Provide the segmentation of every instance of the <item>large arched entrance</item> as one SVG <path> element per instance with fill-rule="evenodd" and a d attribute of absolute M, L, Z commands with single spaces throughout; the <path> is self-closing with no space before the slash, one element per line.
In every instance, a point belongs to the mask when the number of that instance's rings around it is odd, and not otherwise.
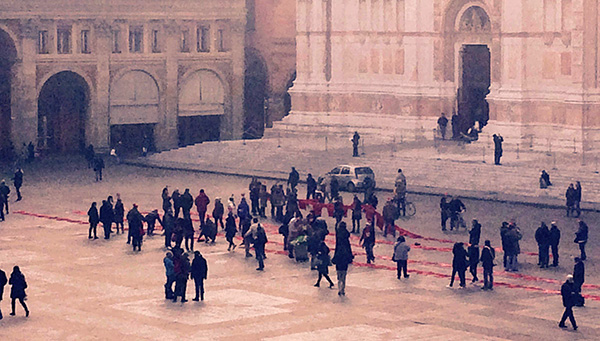
<path fill-rule="evenodd" d="M 82 150 L 85 146 L 85 123 L 89 106 L 89 87 L 84 78 L 75 72 L 67 71 L 62 71 L 49 78 L 44 84 L 39 94 L 38 101 L 38 148 L 51 153 L 73 153 Z"/>
<path fill-rule="evenodd" d="M 13 148 L 11 140 L 11 96 L 12 74 L 12 67 L 16 60 L 16 49 L 13 41 L 5 31 L 0 30 L 0 159 L 9 158 L 13 156 Z"/>
<path fill-rule="evenodd" d="M 253 138 L 259 138 L 263 135 L 265 126 L 266 118 L 265 108 L 268 97 L 268 74 L 266 64 L 256 52 L 247 50 L 245 58 L 246 65 L 244 95 L 244 110 L 245 114 L 244 131 L 243 137 L 248 139 Z"/>

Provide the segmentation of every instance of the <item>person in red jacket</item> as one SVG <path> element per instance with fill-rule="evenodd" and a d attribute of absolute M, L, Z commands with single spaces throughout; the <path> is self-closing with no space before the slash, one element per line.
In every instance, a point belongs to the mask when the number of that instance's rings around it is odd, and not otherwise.
<path fill-rule="evenodd" d="M 203 226 L 205 222 L 205 217 L 210 200 L 208 196 L 205 194 L 204 189 L 201 189 L 198 196 L 195 198 L 195 202 L 199 216 L 200 220 L 200 226 Z"/>

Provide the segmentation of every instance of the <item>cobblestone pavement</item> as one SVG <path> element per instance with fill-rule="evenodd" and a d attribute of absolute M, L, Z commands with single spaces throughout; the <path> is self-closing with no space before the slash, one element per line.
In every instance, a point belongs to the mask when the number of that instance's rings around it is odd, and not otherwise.
<path fill-rule="evenodd" d="M 146 238 L 141 253 L 133 253 L 121 234 L 108 240 L 87 240 L 86 211 L 91 201 L 97 201 L 120 192 L 128 209 L 135 201 L 143 212 L 160 206 L 160 191 L 168 183 L 171 189 L 190 188 L 193 194 L 204 187 L 210 197 L 235 195 L 237 199 L 247 190 L 248 178 L 110 165 L 102 183 L 94 183 L 92 172 L 73 160 L 44 162 L 25 168 L 24 200 L 15 204 L 11 198 L 11 211 L 6 222 L 0 222 L 0 267 L 9 274 L 14 264 L 20 265 L 29 283 L 28 293 L 31 316 L 27 319 L 19 306 L 16 317 L 9 316 L 8 290 L 0 304 L 5 317 L 0 323 L 0 340 L 131 339 L 166 340 L 182 338 L 220 340 L 256 339 L 279 340 L 376 340 L 405 339 L 476 340 L 599 339 L 600 278 L 597 274 L 598 235 L 593 232 L 600 221 L 600 214 L 588 212 L 583 215 L 591 228 L 585 292 L 589 296 L 585 307 L 574 310 L 581 329 L 577 331 L 559 329 L 556 322 L 563 311 L 558 291 L 565 274 L 571 271 L 576 248 L 571 241 L 576 222 L 563 217 L 563 211 L 499 203 L 466 200 L 468 219 L 478 217 L 484 226 L 483 238 L 489 238 L 495 246 L 500 245 L 496 226 L 501 220 L 516 216 L 524 232 L 521 273 L 507 273 L 496 267 L 496 286 L 493 292 L 482 292 L 480 282 L 461 290 L 445 288 L 448 283 L 451 241 L 465 241 L 466 232 L 443 233 L 439 228 L 436 197 L 411 195 L 419 210 L 414 218 L 398 220 L 398 226 L 426 239 L 410 238 L 410 280 L 396 280 L 391 260 L 392 240 L 378 234 L 376 267 L 367 266 L 356 235 L 350 239 L 357 259 L 349 271 L 347 296 L 341 299 L 333 289 L 313 287 L 316 276 L 307 263 L 297 263 L 282 253 L 281 237 L 272 221 L 263 220 L 269 236 L 265 273 L 255 271 L 256 263 L 253 258 L 244 258 L 242 249 L 227 253 L 224 238 L 219 236 L 215 245 L 196 245 L 209 261 L 206 302 L 173 303 L 163 299 L 164 270 L 162 260 L 165 250 L 160 236 Z M 537 221 L 557 219 L 563 232 L 561 267 L 544 270 L 536 268 L 535 244 L 532 235 Z M 193 296 L 193 285 L 188 283 L 188 300 Z M 345 202 L 349 202 L 351 195 L 345 192 Z M 335 271 L 332 267 L 330 273 L 335 282 Z M 388 195 L 380 192 L 380 201 Z M 327 242 L 333 246 L 333 236 Z"/>

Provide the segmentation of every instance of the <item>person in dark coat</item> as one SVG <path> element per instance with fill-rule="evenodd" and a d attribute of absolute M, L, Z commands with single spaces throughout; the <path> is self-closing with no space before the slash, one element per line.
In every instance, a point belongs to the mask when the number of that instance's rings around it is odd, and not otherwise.
<path fill-rule="evenodd" d="M 541 221 L 541 226 L 536 230 L 535 235 L 535 239 L 538 245 L 538 265 L 542 268 L 547 268 L 549 264 L 549 257 L 550 235 L 550 231 L 545 223 Z"/>
<path fill-rule="evenodd" d="M 0 221 L 4 221 L 5 219 L 4 211 L 4 207 L 5 203 L 7 200 L 4 196 L 0 194 Z"/>
<path fill-rule="evenodd" d="M 174 215 L 176 219 L 179 218 L 179 213 L 182 207 L 181 195 L 179 191 L 179 189 L 175 189 L 172 194 L 171 197 L 173 203 L 174 211 Z"/>
<path fill-rule="evenodd" d="M 503 141 L 504 141 L 502 136 L 500 135 L 493 134 L 494 150 L 494 155 L 495 159 L 494 161 L 495 165 L 500 165 L 500 160 L 502 156 L 503 152 L 502 145 Z"/>
<path fill-rule="evenodd" d="M 5 210 L 7 215 L 8 213 L 9 215 L 9 207 L 8 203 L 10 191 L 10 189 L 6 184 L 4 179 L 0 183 L 0 195 L 3 199 L 2 201 L 4 206 L 0 206 L 0 210 L 6 209 Z"/>
<path fill-rule="evenodd" d="M 139 252 L 141 251 L 141 247 L 143 239 L 144 230 L 143 229 L 143 224 L 144 218 L 138 210 L 138 205 L 134 203 L 132 208 L 127 214 L 127 218 L 129 230 L 129 234 L 132 240 L 133 251 L 136 251 L 136 246 Z"/>
<path fill-rule="evenodd" d="M 581 293 L 583 283 L 585 282 L 585 267 L 584 263 L 579 257 L 575 257 L 574 261 L 575 261 L 574 269 L 573 274 L 574 286 L 574 290 L 577 294 Z"/>
<path fill-rule="evenodd" d="M 205 243 L 209 243 L 209 241 L 213 244 L 216 242 L 217 230 L 216 224 L 209 218 L 206 218 L 206 220 L 204 226 L 202 226 L 200 236 L 199 234 L 198 242 L 202 241 L 200 240 L 203 235 L 205 238 Z"/>
<path fill-rule="evenodd" d="M 26 313 L 26 317 L 30 316 L 29 315 L 29 311 L 27 306 L 25 300 L 26 295 L 25 290 L 27 287 L 27 283 L 24 276 L 21 272 L 18 266 L 14 266 L 13 271 L 10 276 L 9 283 L 12 287 L 11 288 L 11 305 L 12 311 L 9 315 L 14 316 L 15 314 L 15 310 L 16 300 L 18 299 L 20 303 L 23 307 Z"/>
<path fill-rule="evenodd" d="M 191 217 L 187 218 L 186 219 L 184 214 L 184 226 L 183 224 L 185 243 L 185 247 L 186 251 L 194 251 L 194 234 L 195 232 L 191 218 Z"/>
<path fill-rule="evenodd" d="M 518 271 L 518 256 L 520 253 L 520 241 L 522 238 L 522 234 L 519 228 L 514 221 L 511 221 L 508 227 L 508 232 L 507 230 L 506 235 L 508 246 L 507 245 L 508 265 L 508 271 Z"/>
<path fill-rule="evenodd" d="M 181 296 L 181 302 L 184 303 L 188 301 L 185 297 L 186 295 L 187 282 L 191 268 L 189 259 L 187 253 L 184 253 L 180 259 L 180 267 L 175 266 L 176 280 L 175 291 L 174 295 L 173 302 L 177 302 L 177 298 Z"/>
<path fill-rule="evenodd" d="M 171 209 L 169 208 L 163 217 L 162 222 L 160 219 L 159 221 L 163 227 L 164 231 L 165 241 L 165 248 L 171 248 L 172 237 L 173 231 L 174 233 L 176 220 L 174 217 Z"/>
<path fill-rule="evenodd" d="M 339 289 L 338 294 L 340 296 L 345 296 L 346 279 L 348 267 L 352 262 L 354 257 L 349 240 L 350 234 L 347 229 L 346 223 L 342 221 L 337 227 L 336 232 L 336 243 L 334 255 L 331 262 L 336 265 L 336 269 Z"/>
<path fill-rule="evenodd" d="M 195 199 L 195 203 L 200 220 L 200 224 L 201 228 L 203 226 L 205 222 L 205 218 L 208 207 L 210 203 L 210 199 L 209 198 L 205 193 L 204 189 L 201 189 L 198 196 Z"/>
<path fill-rule="evenodd" d="M 364 229 L 359 241 L 362 245 L 365 250 L 367 259 L 367 263 L 375 262 L 375 258 L 373 252 L 374 247 L 376 242 L 374 225 L 372 222 L 368 222 Z"/>
<path fill-rule="evenodd" d="M 495 255 L 495 250 L 491 246 L 489 239 L 484 242 L 484 246 L 481 252 L 480 260 L 482 264 L 484 281 L 483 290 L 493 290 L 493 271 Z"/>
<path fill-rule="evenodd" d="M 306 198 L 307 200 L 311 198 L 314 199 L 315 199 L 315 193 L 317 189 L 317 183 L 315 179 L 313 178 L 312 174 L 308 173 L 306 181 L 307 185 L 307 193 Z"/>
<path fill-rule="evenodd" d="M 225 226 L 223 222 L 224 209 L 224 205 L 222 204 L 221 199 L 220 197 L 216 197 L 215 200 L 214 209 L 213 207 L 212 215 L 215 221 L 216 225 L 218 229 L 219 223 L 222 229 L 225 229 Z"/>
<path fill-rule="evenodd" d="M 551 266 L 555 267 L 558 266 L 559 262 L 559 257 L 558 248 L 560 241 L 561 233 L 557 226 L 557 224 L 554 220 L 551 224 L 549 241 L 552 252 L 553 262 Z"/>
<path fill-rule="evenodd" d="M 574 205 L 574 209 L 577 213 L 576 217 L 579 217 L 581 214 L 581 209 L 580 205 L 582 198 L 582 190 L 581 186 L 580 181 L 577 181 L 575 185 Z"/>
<path fill-rule="evenodd" d="M 194 254 L 195 256 L 192 262 L 191 269 L 191 277 L 194 281 L 195 287 L 195 298 L 192 300 L 195 301 L 204 300 L 204 280 L 207 279 L 208 268 L 206 259 L 203 257 L 199 251 L 195 251 Z"/>
<path fill-rule="evenodd" d="M 240 235 L 243 239 L 239 246 L 244 245 L 245 249 L 245 257 L 252 257 L 252 254 L 249 252 L 250 248 L 250 239 L 246 236 L 252 225 L 252 220 L 250 215 L 249 214 L 247 218 L 241 219 L 239 224 L 240 228 Z"/>
<path fill-rule="evenodd" d="M 116 228 L 116 233 L 119 234 L 119 224 L 121 227 L 121 233 L 124 233 L 124 206 L 122 200 L 118 198 L 114 208 L 114 213 Z M 129 245 L 129 241 L 128 239 L 128 243 Z"/>
<path fill-rule="evenodd" d="M 388 233 L 395 237 L 395 220 L 399 214 L 397 206 L 394 203 L 391 198 L 389 198 L 385 205 L 383 209 L 382 215 L 384 220 L 383 236 L 386 237 Z"/>
<path fill-rule="evenodd" d="M 228 251 L 235 250 L 236 246 L 234 242 L 234 238 L 237 232 L 237 230 L 235 218 L 232 212 L 229 212 L 225 223 L 225 237 L 229 244 L 228 249 Z"/>
<path fill-rule="evenodd" d="M 172 288 L 174 283 L 176 279 L 174 268 L 174 258 L 173 253 L 167 252 L 163 262 L 165 269 L 166 278 L 166 282 L 164 286 L 165 288 L 165 299 L 173 299 L 174 293 Z"/>
<path fill-rule="evenodd" d="M 481 229 L 481 225 L 475 218 L 472 222 L 472 227 L 469 231 L 469 244 L 472 245 L 478 246 L 480 241 Z"/>
<path fill-rule="evenodd" d="M 463 212 L 466 208 L 464 204 L 462 202 L 458 197 L 453 197 L 451 201 L 449 203 L 449 209 L 451 222 L 450 223 L 450 230 L 452 230 L 456 227 L 457 231 L 459 229 L 461 221 L 461 212 Z"/>
<path fill-rule="evenodd" d="M 566 216 L 568 217 L 573 215 L 575 210 L 574 208 L 576 196 L 576 193 L 573 184 L 571 183 L 568 188 L 565 194 L 566 200 Z"/>
<path fill-rule="evenodd" d="M 321 241 L 318 247 L 317 256 L 318 263 L 316 267 L 318 271 L 318 280 L 314 286 L 318 288 L 323 277 L 330 283 L 329 288 L 333 288 L 334 284 L 329 275 L 329 271 L 328 269 L 330 265 L 331 261 L 330 255 L 330 250 L 324 241 Z"/>
<path fill-rule="evenodd" d="M 101 181 L 102 181 L 102 173 L 105 166 L 103 158 L 99 155 L 96 155 L 94 159 L 94 165 L 93 169 L 95 173 L 96 181 L 96 182 Z"/>
<path fill-rule="evenodd" d="M 258 267 L 256 270 L 260 271 L 264 270 L 265 246 L 268 241 L 266 233 L 260 222 L 257 227 L 256 234 L 254 241 L 254 246 L 256 257 L 258 263 Z"/>
<path fill-rule="evenodd" d="M 352 224 L 353 228 L 351 233 L 355 233 L 359 234 L 360 232 L 360 221 L 362 218 L 362 203 L 359 198 L 355 194 L 354 197 L 352 205 Z"/>
<path fill-rule="evenodd" d="M 500 229 L 501 242 L 503 253 L 503 266 L 507 271 L 508 269 L 508 254 L 509 244 L 507 235 L 508 229 L 508 223 L 506 222 L 502 222 Z"/>
<path fill-rule="evenodd" d="M 572 308 L 573 308 L 575 301 L 576 294 L 574 288 L 573 279 L 573 275 L 567 275 L 567 280 L 562 284 L 561 289 L 561 293 L 563 305 L 566 308 L 559 323 L 559 328 L 566 328 L 565 324 L 567 317 L 569 318 L 574 330 L 578 330 L 577 324 L 574 317 Z"/>
<path fill-rule="evenodd" d="M 0 302 L 1 302 L 3 298 L 4 288 L 7 283 L 8 283 L 6 275 L 4 271 L 0 269 Z M 0 310 L 0 321 L 3 317 L 1 309 Z"/>
<path fill-rule="evenodd" d="M 579 219 L 579 228 L 577 232 L 576 233 L 576 237 L 574 241 L 576 243 L 579 245 L 580 253 L 580 257 L 582 261 L 585 261 L 587 257 L 586 256 L 585 248 L 588 238 L 588 228 L 587 224 L 583 221 Z"/>
<path fill-rule="evenodd" d="M 468 248 L 468 252 L 469 270 L 472 276 L 472 283 L 479 281 L 477 274 L 477 267 L 480 260 L 479 248 L 478 245 L 474 245 L 470 244 Z"/>
<path fill-rule="evenodd" d="M 333 215 L 336 220 L 336 225 L 340 223 L 342 220 L 344 216 L 345 212 L 343 202 L 341 196 L 338 196 L 335 201 L 334 204 L 334 208 Z"/>
<path fill-rule="evenodd" d="M 112 224 L 114 221 L 114 212 L 110 204 L 107 200 L 103 200 L 102 204 L 99 211 L 99 218 L 103 225 L 104 233 L 104 239 L 110 239 L 111 229 Z"/>
<path fill-rule="evenodd" d="M 446 231 L 447 229 L 446 227 L 448 218 L 450 217 L 449 206 L 448 198 L 449 198 L 447 193 L 445 193 L 440 200 L 440 206 L 439 204 L 441 216 L 441 225 L 442 231 Z"/>
<path fill-rule="evenodd" d="M 339 183 L 337 179 L 336 178 L 332 178 L 330 181 L 330 194 L 332 199 L 334 199 L 338 197 L 339 195 Z"/>
<path fill-rule="evenodd" d="M 262 183 L 255 177 L 253 177 L 249 185 L 249 194 L 251 209 L 251 215 L 255 215 L 259 214 L 259 194 Z"/>
<path fill-rule="evenodd" d="M 89 228 L 89 239 L 98 239 L 97 234 L 97 226 L 100 220 L 99 219 L 99 215 L 96 202 L 93 202 L 87 213 L 89 218 L 90 227 Z M 93 231 L 93 235 L 92 237 L 92 233 Z"/>
<path fill-rule="evenodd" d="M 15 201 L 21 201 L 22 197 L 20 189 L 22 187 L 23 181 L 23 172 L 21 168 L 17 168 L 17 169 L 14 174 L 13 178 L 13 182 L 17 195 L 17 200 Z"/>
<path fill-rule="evenodd" d="M 164 187 L 161 194 L 162 200 L 162 207 L 165 214 L 167 213 L 167 211 L 171 209 L 172 211 L 171 196 L 169 195 L 168 186 Z"/>
<path fill-rule="evenodd" d="M 458 242 L 454 244 L 452 254 L 453 252 L 452 271 L 451 279 L 449 287 L 453 286 L 456 274 L 458 274 L 460 281 L 460 287 L 463 288 L 466 286 L 465 281 L 465 275 L 467 267 L 467 253 L 464 247 L 462 242 Z"/>
<path fill-rule="evenodd" d="M 88 169 L 93 167 L 94 166 L 94 162 L 95 154 L 94 148 L 92 144 L 90 144 L 85 150 L 85 158 L 87 162 L 88 165 Z"/>
<path fill-rule="evenodd" d="M 552 183 L 550 181 L 550 177 L 548 173 L 544 170 L 542 170 L 539 180 L 540 188 L 542 189 L 546 189 L 547 187 L 552 185 Z"/>
<path fill-rule="evenodd" d="M 144 220 L 147 224 L 147 232 L 148 236 L 153 236 L 156 223 L 157 219 L 160 223 L 160 219 L 157 208 L 156 210 L 155 208 L 154 210 L 148 213 L 144 218 Z"/>
<path fill-rule="evenodd" d="M 446 118 L 445 113 L 441 113 L 441 115 L 438 119 L 437 122 L 439 131 L 440 131 L 442 139 L 445 140 L 447 127 L 448 123 L 448 119 Z"/>
<path fill-rule="evenodd" d="M 259 213 L 260 217 L 265 218 L 266 218 L 266 211 L 267 203 L 269 199 L 270 195 L 267 190 L 267 186 L 265 185 L 261 185 L 258 195 L 258 203 Z"/>
<path fill-rule="evenodd" d="M 175 243 L 175 244 L 174 248 L 178 248 L 177 249 L 181 248 L 181 245 L 183 241 L 184 232 L 185 224 L 186 224 L 184 219 L 182 218 L 173 218 L 175 219 L 175 223 L 173 231 L 173 236 L 172 238 Z"/>
<path fill-rule="evenodd" d="M 460 119 L 458 115 L 454 112 L 451 118 L 452 130 L 452 139 L 459 139 L 460 137 Z"/>
<path fill-rule="evenodd" d="M 237 214 L 240 220 L 240 221 L 251 218 L 250 217 L 250 208 L 244 196 L 242 196 L 240 203 L 237 208 Z"/>
<path fill-rule="evenodd" d="M 288 178 L 287 185 L 291 187 L 292 191 L 296 187 L 299 181 L 299 174 L 296 170 L 295 167 L 292 167 Z"/>
<path fill-rule="evenodd" d="M 360 138 L 360 136 L 356 130 L 351 140 L 353 148 L 353 157 L 358 157 L 359 155 L 358 149 Z"/>
<path fill-rule="evenodd" d="M 190 212 L 194 204 L 194 199 L 190 193 L 190 190 L 186 188 L 184 192 L 180 197 L 180 202 L 183 214 L 184 219 L 191 219 Z"/>

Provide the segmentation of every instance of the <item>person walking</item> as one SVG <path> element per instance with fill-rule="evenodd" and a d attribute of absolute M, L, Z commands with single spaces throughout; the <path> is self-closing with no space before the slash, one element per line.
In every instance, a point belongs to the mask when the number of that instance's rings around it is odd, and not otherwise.
<path fill-rule="evenodd" d="M 338 296 L 345 296 L 346 278 L 349 264 L 351 264 L 354 258 L 349 240 L 350 236 L 345 222 L 340 222 L 337 227 L 336 232 L 336 245 L 334 255 L 331 262 L 336 265 L 336 269 L 338 282 Z"/>
<path fill-rule="evenodd" d="M 194 254 L 195 256 L 192 262 L 191 269 L 191 276 L 194 281 L 195 289 L 195 298 L 192 300 L 195 301 L 204 300 L 204 280 L 207 279 L 208 268 L 206 259 L 201 255 L 200 251 L 195 251 Z"/>
<path fill-rule="evenodd" d="M 494 262 L 495 256 L 495 250 L 491 246 L 490 240 L 485 240 L 483 249 L 482 250 L 480 260 L 482 264 L 483 272 L 484 284 L 482 288 L 484 290 L 493 290 L 493 267 L 495 266 Z"/>
<path fill-rule="evenodd" d="M 289 174 L 287 184 L 293 190 L 295 189 L 299 181 L 299 174 L 296 170 L 295 167 L 291 167 L 291 171 Z"/>
<path fill-rule="evenodd" d="M 359 157 L 358 146 L 359 146 L 360 136 L 357 131 L 355 131 L 353 136 L 351 139 L 353 150 L 353 157 Z"/>
<path fill-rule="evenodd" d="M 565 309 L 561 319 L 558 325 L 561 328 L 567 328 L 565 324 L 567 318 L 569 318 L 574 330 L 578 329 L 576 321 L 574 317 L 572 307 L 573 309 L 576 294 L 574 288 L 574 281 L 572 275 L 567 275 L 566 281 L 562 284 L 561 289 L 561 293 L 563 305 Z"/>
<path fill-rule="evenodd" d="M 569 216 L 573 216 L 575 209 L 574 209 L 576 197 L 576 191 L 575 193 L 574 185 L 571 183 L 568 188 L 565 194 L 566 200 L 566 216 L 569 217 Z"/>
<path fill-rule="evenodd" d="M 6 184 L 5 180 L 0 181 L 0 195 L 2 198 L 3 206 L 0 206 L 0 210 L 6 209 L 5 210 L 7 215 L 8 213 L 9 215 L 9 199 L 10 189 Z"/>
<path fill-rule="evenodd" d="M 212 215 L 215 221 L 216 225 L 218 229 L 219 223 L 222 229 L 225 229 L 225 226 L 223 222 L 224 209 L 224 205 L 222 204 L 221 199 L 220 197 L 216 197 L 215 200 L 214 209 L 213 207 Z"/>
<path fill-rule="evenodd" d="M 355 233 L 359 234 L 360 232 L 360 221 L 362 218 L 362 203 L 356 194 L 354 197 L 352 205 L 352 224 L 353 228 L 351 233 Z"/>
<path fill-rule="evenodd" d="M 263 227 L 258 223 L 254 237 L 254 246 L 256 259 L 258 263 L 258 267 L 256 270 L 260 271 L 264 271 L 265 246 L 268 241 L 266 233 Z M 250 234 L 253 231 L 249 231 Z"/>
<path fill-rule="evenodd" d="M 448 288 L 453 286 L 456 274 L 458 274 L 460 281 L 460 288 L 465 288 L 466 284 L 465 283 L 465 275 L 467 267 L 467 253 L 465 250 L 462 242 L 458 242 L 454 244 L 452 254 L 453 252 L 452 271 L 451 280 Z"/>
<path fill-rule="evenodd" d="M 99 215 L 96 202 L 93 202 L 87 213 L 89 218 L 88 220 L 90 224 L 89 231 L 89 239 L 98 239 L 97 234 L 97 226 L 100 220 L 99 219 Z M 93 235 L 92 237 L 92 233 L 93 231 Z"/>
<path fill-rule="evenodd" d="M 119 234 L 119 224 L 121 227 L 121 232 L 123 235 L 124 231 L 124 206 L 122 201 L 118 194 L 117 193 L 118 198 L 115 204 L 114 211 L 114 217 L 116 228 L 116 234 Z M 127 243 L 129 244 L 130 242 L 129 237 Z"/>
<path fill-rule="evenodd" d="M 441 134 L 442 140 L 445 140 L 446 136 L 446 132 L 448 123 L 448 119 L 446 118 L 445 113 L 442 112 L 440 117 L 438 118 L 437 122 L 438 126 L 438 130 L 439 130 Z"/>
<path fill-rule="evenodd" d="M 165 258 L 164 256 L 163 263 L 165 268 L 166 278 L 166 282 L 164 286 L 165 288 L 165 299 L 173 299 L 174 295 L 173 288 L 173 284 L 176 279 L 174 268 L 173 256 L 172 252 L 167 252 Z"/>
<path fill-rule="evenodd" d="M 502 136 L 499 134 L 493 134 L 494 150 L 494 161 L 495 165 L 501 165 L 500 160 L 502 156 L 503 153 L 502 144 L 504 140 Z"/>
<path fill-rule="evenodd" d="M 559 263 L 559 255 L 558 248 L 560 241 L 561 233 L 557 226 L 557 223 L 554 221 L 552 221 L 550 230 L 550 234 L 549 241 L 552 252 L 552 256 L 553 260 L 552 264 L 549 266 L 556 267 L 557 267 Z"/>
<path fill-rule="evenodd" d="M 450 216 L 449 205 L 448 199 L 449 199 L 448 193 L 445 193 L 440 200 L 440 206 L 439 204 L 441 215 L 441 225 L 442 231 L 446 231 L 447 221 Z"/>
<path fill-rule="evenodd" d="M 103 177 L 102 176 L 105 165 L 104 161 L 101 155 L 96 155 L 93 162 L 94 166 L 93 169 L 95 173 L 96 182 L 102 181 Z"/>
<path fill-rule="evenodd" d="M 580 253 L 580 257 L 582 261 L 585 261 L 587 257 L 586 255 L 585 248 L 588 238 L 588 228 L 587 224 L 583 221 L 579 219 L 579 227 L 577 232 L 576 233 L 576 237 L 574 241 L 576 243 L 579 245 Z"/>
<path fill-rule="evenodd" d="M 577 181 L 575 185 L 574 202 L 574 208 L 577 213 L 576 217 L 580 217 L 581 213 L 581 208 L 580 206 L 582 198 L 582 190 L 581 186 L 580 181 Z"/>
<path fill-rule="evenodd" d="M 374 225 L 372 222 L 368 222 L 363 231 L 362 235 L 359 241 L 362 245 L 365 250 L 367 259 L 367 264 L 374 263 L 375 261 L 373 250 L 376 242 Z"/>
<path fill-rule="evenodd" d="M 8 282 L 6 275 L 6 273 L 2 270 L 0 268 L 0 304 L 3 298 L 4 288 L 5 286 Z M 1 309 L 1 305 L 0 308 L 0 320 L 4 319 L 3 318 L 2 312 Z"/>
<path fill-rule="evenodd" d="M 398 211 L 397 206 L 393 203 L 391 198 L 389 198 L 385 205 L 382 213 L 384 221 L 384 225 L 383 236 L 387 237 L 388 232 L 395 236 L 395 220 L 398 215 Z"/>
<path fill-rule="evenodd" d="M 237 231 L 236 223 L 235 218 L 232 212 L 229 212 L 225 223 L 225 235 L 226 239 L 229 243 L 228 250 L 229 251 L 235 250 L 236 246 L 234 242 L 234 238 Z"/>
<path fill-rule="evenodd" d="M 143 237 L 144 233 L 143 226 L 144 217 L 142 215 L 138 210 L 138 205 L 134 203 L 132 208 L 127 214 L 127 218 L 129 230 L 129 236 L 131 236 L 131 243 L 134 251 L 141 251 L 141 246 L 143 241 Z"/>
<path fill-rule="evenodd" d="M 200 225 L 201 227 L 204 225 L 205 221 L 205 217 L 210 200 L 208 196 L 205 193 L 204 189 L 199 190 L 199 195 L 195 198 L 195 202 L 200 221 Z"/>
<path fill-rule="evenodd" d="M 395 245 L 394 246 L 394 250 L 392 260 L 397 263 L 397 279 L 401 279 L 401 276 L 403 272 L 404 278 L 409 278 L 407 267 L 408 253 L 410 250 L 410 246 L 407 245 L 406 240 L 404 236 L 399 236 Z"/>
<path fill-rule="evenodd" d="M 24 276 L 20 270 L 19 266 L 14 266 L 13 271 L 10 276 L 9 283 L 11 286 L 11 295 L 10 293 L 11 301 L 11 305 L 12 311 L 9 315 L 14 316 L 15 314 L 15 310 L 16 300 L 18 300 L 24 309 L 27 317 L 29 316 L 30 312 L 25 302 L 26 295 L 25 290 L 28 286 Z"/>
<path fill-rule="evenodd" d="M 317 263 L 316 267 L 318 271 L 318 280 L 314 286 L 318 288 L 323 277 L 329 282 L 329 288 L 333 288 L 334 284 L 329 275 L 329 266 L 331 265 L 330 250 L 324 241 L 321 241 L 318 247 L 317 256 Z"/>
<path fill-rule="evenodd" d="M 307 193 L 306 197 L 307 201 L 309 198 L 315 199 L 315 193 L 317 189 L 317 183 L 315 179 L 313 178 L 312 174 L 308 173 L 306 181 L 307 185 Z"/>
<path fill-rule="evenodd" d="M 103 225 L 104 233 L 104 239 L 110 239 L 111 229 L 112 224 L 114 221 L 114 212 L 110 204 L 107 200 L 103 200 L 102 204 L 99 211 L 99 218 Z"/>
<path fill-rule="evenodd" d="M 535 235 L 535 239 L 538 245 L 538 265 L 541 268 L 547 268 L 549 265 L 549 258 L 550 236 L 550 231 L 545 223 L 541 221 L 541 226 L 536 230 Z"/>
<path fill-rule="evenodd" d="M 175 291 L 174 295 L 173 302 L 177 302 L 177 298 L 181 296 L 181 302 L 184 303 L 188 301 L 185 297 L 186 297 L 187 282 L 189 275 L 191 266 L 189 261 L 188 254 L 184 253 L 181 257 L 181 261 L 179 268 L 175 267 L 176 279 Z"/>
<path fill-rule="evenodd" d="M 477 244 L 470 244 L 468 247 L 468 251 L 469 271 L 472 276 L 472 283 L 478 282 L 479 280 L 477 274 L 477 267 L 479 263 L 480 260 L 479 247 Z"/>
<path fill-rule="evenodd" d="M 15 201 L 21 201 L 22 199 L 22 195 L 20 190 L 22 186 L 23 182 L 23 172 L 21 168 L 17 168 L 15 172 L 12 181 L 13 179 L 13 184 L 15 188 L 17 195 L 17 200 Z"/>
<path fill-rule="evenodd" d="M 191 219 L 191 217 L 190 213 L 192 208 L 194 204 L 194 199 L 190 193 L 190 189 L 186 188 L 180 198 L 181 206 L 183 214 L 184 219 Z"/>

